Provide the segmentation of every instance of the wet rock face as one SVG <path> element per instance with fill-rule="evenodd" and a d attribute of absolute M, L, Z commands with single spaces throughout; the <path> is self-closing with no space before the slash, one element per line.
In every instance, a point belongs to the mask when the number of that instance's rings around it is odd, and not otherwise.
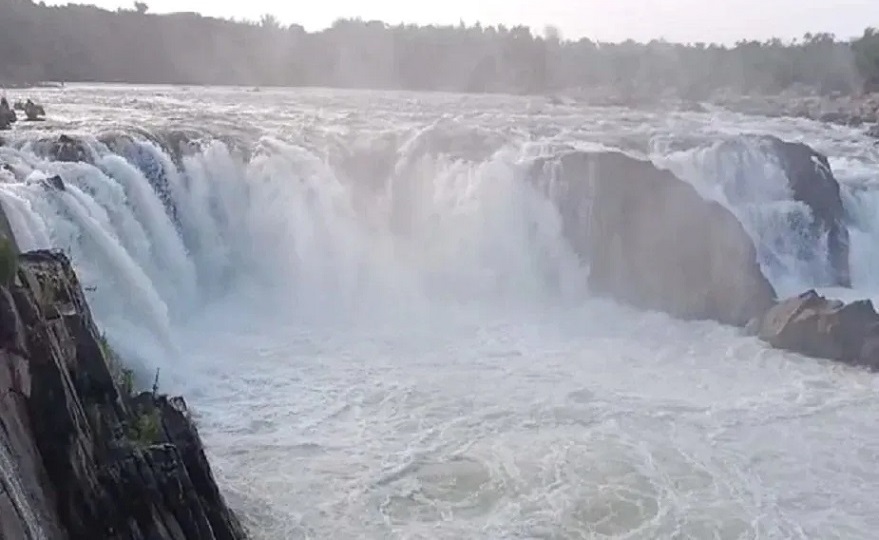
<path fill-rule="evenodd" d="M 733 214 L 718 204 L 701 198 L 694 188 L 667 171 L 659 169 L 649 162 L 633 158 L 618 152 L 571 152 L 550 163 L 539 164 L 544 179 L 547 165 L 556 168 L 552 180 L 542 187 L 559 206 L 566 235 L 574 248 L 589 264 L 589 287 L 594 294 L 607 295 L 640 308 L 662 311 L 683 319 L 708 319 L 741 327 L 773 305 L 775 291 L 760 270 L 753 242 Z"/>
<path fill-rule="evenodd" d="M 879 317 L 870 300 L 859 301 L 848 304 L 822 297 L 813 289 L 798 296 L 781 302 L 768 311 L 757 323 L 759 338 L 776 348 L 788 350 L 814 357 L 824 358 L 873 369 L 879 368 Z"/>
<path fill-rule="evenodd" d="M 785 141 L 773 136 L 742 136 L 723 141 L 717 146 L 712 155 L 716 167 L 723 168 L 730 177 L 722 186 L 727 199 L 734 205 L 746 205 L 753 201 L 754 188 L 751 184 L 754 178 L 766 177 L 764 169 L 770 164 L 772 170 L 778 170 L 788 192 L 782 196 L 799 202 L 809 210 L 789 223 L 790 229 L 804 240 L 797 256 L 803 258 L 813 258 L 816 249 L 827 254 L 826 264 L 828 271 L 821 279 L 820 285 L 849 287 L 851 283 L 849 255 L 849 236 L 846 212 L 842 201 L 840 185 L 833 173 L 827 157 L 802 143 Z M 749 154 L 756 152 L 756 161 Z M 767 181 L 775 182 L 774 176 Z"/>
<path fill-rule="evenodd" d="M 130 396 L 118 377 L 119 367 L 97 331 L 76 276 L 64 254 L 42 251 L 22 254 L 16 279 L 10 286 L 0 288 L 0 428 L 0 458 L 7 454 L 16 466 L 10 478 L 21 490 L 0 492 L 0 509 L 13 511 L 3 513 L 3 538 L 38 538 L 28 531 L 38 527 L 47 538 L 98 539 L 204 539 L 235 540 L 245 538 L 244 530 L 225 503 L 214 480 L 197 431 L 182 400 L 150 395 Z"/>
<path fill-rule="evenodd" d="M 769 136 L 767 140 L 776 153 L 785 172 L 795 200 L 805 203 L 812 211 L 814 219 L 814 234 L 827 233 L 830 262 L 834 275 L 835 285 L 851 287 L 849 255 L 849 236 L 845 221 L 846 216 L 841 197 L 839 184 L 834 176 L 827 158 L 805 144 L 788 142 Z"/>

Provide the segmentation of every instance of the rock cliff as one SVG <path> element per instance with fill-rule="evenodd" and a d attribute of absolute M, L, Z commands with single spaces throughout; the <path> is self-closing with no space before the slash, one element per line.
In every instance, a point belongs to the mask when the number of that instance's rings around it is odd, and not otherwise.
<path fill-rule="evenodd" d="M 3 244 L 0 248 L 0 538 L 7 540 L 68 539 L 236 540 L 245 538 L 245 532 L 218 490 L 195 426 L 182 399 L 149 393 L 133 394 L 130 373 L 123 368 L 98 331 L 77 278 L 67 258 L 62 253 L 42 251 L 17 255 L 4 217 L 0 221 Z"/>

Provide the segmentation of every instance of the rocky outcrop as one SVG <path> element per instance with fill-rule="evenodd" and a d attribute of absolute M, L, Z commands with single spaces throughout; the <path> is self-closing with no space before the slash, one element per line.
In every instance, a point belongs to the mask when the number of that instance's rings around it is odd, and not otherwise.
<path fill-rule="evenodd" d="M 791 117 L 802 118 L 829 123 L 853 126 L 879 122 L 879 93 L 823 95 L 805 94 L 794 90 L 775 95 L 762 95 L 716 94 L 712 99 L 713 103 L 740 113 L 772 117 Z"/>
<path fill-rule="evenodd" d="M 76 276 L 67 258 L 61 253 L 41 251 L 22 254 L 13 279 L 0 287 L 0 485 L 0 537 L 7 539 L 202 539 L 235 540 L 245 538 L 244 531 L 217 488 L 195 427 L 182 400 L 148 393 L 132 396 L 130 376 L 121 366 L 98 332 Z"/>
<path fill-rule="evenodd" d="M 774 303 L 775 292 L 760 270 L 753 242 L 733 214 L 719 204 L 705 200 L 692 187 L 668 171 L 659 169 L 652 164 L 617 152 L 569 152 L 558 158 L 539 162 L 531 177 L 545 180 L 542 186 L 558 204 L 563 220 L 565 233 L 574 248 L 590 265 L 589 286 L 594 294 L 610 296 L 637 307 L 662 311 L 682 319 L 708 319 L 742 327 Z"/>
<path fill-rule="evenodd" d="M 812 234 L 817 235 L 827 232 L 829 261 L 834 273 L 834 284 L 845 287 L 851 287 L 849 255 L 849 236 L 845 221 L 845 213 L 840 192 L 840 186 L 833 173 L 826 156 L 801 143 L 783 141 L 774 137 L 766 137 L 786 174 L 794 199 L 808 205 L 812 212 L 814 220 Z"/>
<path fill-rule="evenodd" d="M 65 162 L 83 162 L 91 164 L 95 164 L 96 156 L 87 142 L 78 137 L 65 134 L 57 136 L 42 137 L 29 142 L 30 148 L 34 153 L 41 157 L 52 161 Z"/>
<path fill-rule="evenodd" d="M 785 141 L 773 136 L 740 136 L 723 141 L 710 151 L 712 172 L 720 175 L 722 188 L 728 201 L 736 208 L 767 202 L 754 196 L 764 188 L 753 184 L 756 180 L 771 183 L 766 187 L 776 197 L 798 201 L 807 209 L 789 216 L 789 226 L 803 241 L 796 256 L 803 259 L 814 259 L 817 253 L 826 254 L 826 271 L 817 285 L 849 287 L 851 283 L 849 256 L 849 234 L 839 184 L 826 157 L 803 143 Z M 767 166 L 775 163 L 777 169 Z M 775 182 L 783 182 L 776 187 Z"/>
<path fill-rule="evenodd" d="M 802 95 L 795 93 L 784 93 L 774 96 L 744 95 L 717 95 L 711 100 L 715 104 L 740 113 L 771 117 L 789 117 L 802 118 L 826 123 L 865 128 L 865 136 L 879 138 L 879 93 L 874 89 L 869 89 L 865 94 L 838 95 L 834 96 Z"/>
<path fill-rule="evenodd" d="M 27 121 L 39 121 L 44 119 L 45 115 L 45 111 L 43 107 L 30 101 L 28 101 L 25 105 L 24 111 L 26 116 Z"/>
<path fill-rule="evenodd" d="M 0 109 L 0 129 L 9 129 L 11 125 L 17 121 L 17 116 L 14 110 L 8 109 Z"/>
<path fill-rule="evenodd" d="M 797 297 L 788 299 L 776 305 L 757 321 L 756 328 L 759 338 L 776 348 L 788 350 L 814 357 L 828 359 L 873 369 L 879 368 L 879 317 L 871 301 L 864 300 L 846 304 L 840 301 L 826 299 L 812 289 Z"/>

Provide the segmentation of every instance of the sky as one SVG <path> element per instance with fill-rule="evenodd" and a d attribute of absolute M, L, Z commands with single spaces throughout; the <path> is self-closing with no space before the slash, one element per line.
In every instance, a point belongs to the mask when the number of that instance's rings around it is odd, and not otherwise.
<path fill-rule="evenodd" d="M 879 27 L 879 0 L 432 0 L 246 0 L 144 0 L 153 12 L 191 11 L 219 17 L 257 20 L 262 14 L 273 13 L 281 22 L 300 24 L 310 31 L 325 28 L 338 18 L 358 17 L 369 20 L 376 19 L 395 24 L 400 22 L 424 24 L 457 24 L 461 19 L 466 23 L 528 25 L 538 32 L 548 25 L 558 27 L 565 38 L 576 39 L 584 36 L 601 41 L 620 41 L 630 38 L 642 41 L 658 38 L 679 42 L 717 42 L 730 44 L 740 39 L 795 38 L 809 32 L 831 32 L 842 38 L 859 36 L 867 26 Z M 111 9 L 132 7 L 134 1 L 106 0 L 65 0 L 57 3 L 91 3 Z"/>

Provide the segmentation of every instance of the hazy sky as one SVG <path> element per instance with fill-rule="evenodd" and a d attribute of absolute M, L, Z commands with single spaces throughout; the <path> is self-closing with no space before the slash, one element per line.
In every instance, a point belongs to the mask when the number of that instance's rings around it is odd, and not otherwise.
<path fill-rule="evenodd" d="M 538 30 L 550 24 L 558 27 L 566 38 L 588 37 L 610 41 L 619 41 L 630 37 L 641 41 L 661 37 L 674 41 L 714 41 L 731 43 L 741 38 L 798 37 L 807 32 L 832 32 L 843 38 L 860 35 L 866 26 L 879 26 L 879 0 L 312 0 L 145 0 L 152 12 L 193 11 L 216 16 L 256 19 L 263 13 L 272 13 L 285 23 L 298 23 L 310 30 L 322 29 L 341 17 L 359 17 L 389 22 L 434 23 L 481 22 L 485 24 L 526 24 Z M 63 0 L 78 3 L 94 3 L 106 8 L 131 7 L 134 1 L 106 0 Z"/>

